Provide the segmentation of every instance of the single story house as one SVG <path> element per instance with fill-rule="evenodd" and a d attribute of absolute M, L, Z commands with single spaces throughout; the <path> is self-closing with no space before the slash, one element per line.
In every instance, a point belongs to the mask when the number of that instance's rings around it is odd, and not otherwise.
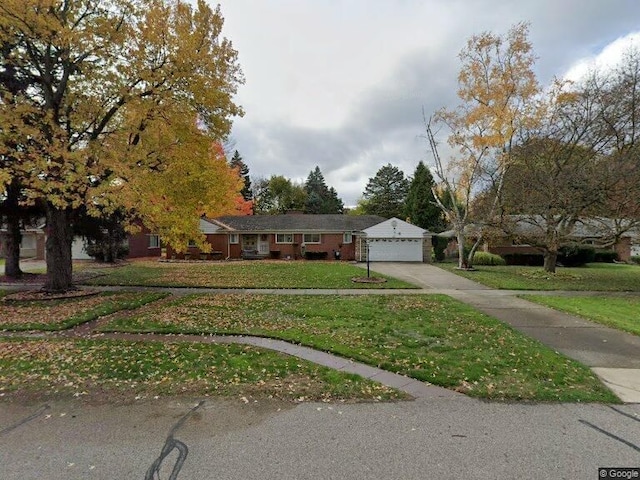
<path fill-rule="evenodd" d="M 616 251 L 620 261 L 629 261 L 633 250 L 633 244 L 639 239 L 637 228 L 625 229 L 624 222 L 606 218 L 584 218 L 575 223 L 568 232 L 559 232 L 560 237 L 579 245 L 589 246 L 599 249 Z M 512 215 L 507 220 L 511 222 L 505 229 L 511 233 L 498 234 L 498 228 L 491 228 L 489 233 L 479 250 L 501 255 L 541 255 L 542 251 L 541 247 L 535 245 L 532 241 L 543 237 L 546 227 L 544 217 L 537 215 Z M 446 250 L 446 254 L 457 254 L 457 245 L 455 233 L 451 230 L 437 234 L 450 239 Z M 474 241 L 479 231 L 478 225 L 468 225 L 465 231 L 469 241 Z M 611 240 L 616 229 L 622 232 L 615 241 Z"/>
<path fill-rule="evenodd" d="M 398 219 L 388 219 L 373 215 L 356 216 L 335 214 L 285 214 L 281 215 L 225 216 L 212 219 L 200 218 L 200 229 L 212 247 L 212 258 L 231 259 L 250 259 L 273 258 L 283 259 L 320 258 L 365 261 L 368 251 L 372 261 L 431 261 L 431 235 L 424 230 Z M 129 244 L 131 256 L 160 256 L 160 240 L 157 235 L 147 232 L 131 237 Z M 202 254 L 196 246 L 188 246 L 188 258 L 199 258 Z M 166 251 L 168 257 L 184 258 L 184 254 L 176 254 L 168 245 Z"/>

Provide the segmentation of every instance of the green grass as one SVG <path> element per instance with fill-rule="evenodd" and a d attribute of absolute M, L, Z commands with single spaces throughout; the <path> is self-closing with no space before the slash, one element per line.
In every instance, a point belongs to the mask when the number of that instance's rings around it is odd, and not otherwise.
<path fill-rule="evenodd" d="M 96 296 L 65 299 L 58 300 L 16 301 L 0 303 L 0 330 L 11 331 L 41 330 L 48 331 L 59 331 L 123 310 L 133 310 L 167 296 L 167 293 L 141 292 L 105 292 Z"/>
<path fill-rule="evenodd" d="M 221 295 L 196 295 L 165 302 L 161 307 L 151 305 L 143 308 L 128 317 L 116 315 L 103 329 L 114 331 L 219 334 L 251 334 L 283 339 L 340 355 L 438 385 L 458 390 L 473 396 L 496 399 L 518 399 L 552 401 L 590 401 L 617 402 L 616 398 L 596 378 L 589 369 L 526 337 L 500 322 L 446 296 L 432 295 L 353 296 Z"/>
<path fill-rule="evenodd" d="M 351 281 L 352 277 L 366 276 L 366 271 L 359 267 L 341 262 L 269 261 L 219 262 L 213 263 L 162 263 L 155 261 L 136 261 L 120 267 L 100 270 L 103 275 L 86 282 L 95 285 L 108 285 L 182 287 L 237 288 L 254 288 L 261 289 L 280 288 L 313 289 L 390 288 L 418 288 L 415 286 L 389 277 L 387 282 L 379 284 L 371 284 L 355 283 Z"/>
<path fill-rule="evenodd" d="M 436 266 L 487 286 L 500 289 L 519 290 L 535 290 L 600 291 L 640 291 L 640 267 L 635 265 L 595 263 L 583 267 L 573 268 L 558 267 L 556 274 L 549 274 L 540 267 L 506 266 L 477 266 L 475 271 L 464 271 L 455 269 L 456 265 L 447 263 L 441 263 Z"/>
<path fill-rule="evenodd" d="M 529 295 L 521 295 L 522 298 L 562 311 L 579 316 L 598 323 L 632 333 L 640 336 L 640 298 L 621 297 L 609 296 L 604 297 L 598 296 L 580 297 L 543 296 Z"/>
<path fill-rule="evenodd" d="M 296 358 L 261 349 L 237 345 L 81 340 L 46 340 L 0 339 L 0 393 L 4 398 L 93 396 L 102 402 L 120 398 L 127 401 L 164 395 L 228 396 L 232 395 L 276 398 L 293 401 L 319 400 L 364 400 L 373 401 L 406 398 L 405 394 L 357 376 L 318 366 Z"/>

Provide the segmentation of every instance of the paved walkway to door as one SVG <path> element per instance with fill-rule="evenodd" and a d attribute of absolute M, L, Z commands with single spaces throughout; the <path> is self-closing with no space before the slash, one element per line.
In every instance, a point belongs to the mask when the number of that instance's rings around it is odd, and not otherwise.
<path fill-rule="evenodd" d="M 527 301 L 515 296 L 527 292 L 492 289 L 434 266 L 426 264 L 408 263 L 377 262 L 371 264 L 371 270 L 419 285 L 428 293 L 444 293 L 512 326 L 523 333 L 588 366 L 625 402 L 640 403 L 640 337 L 598 324 Z M 574 292 L 583 296 L 585 292 Z M 571 292 L 562 292 L 567 296 Z"/>

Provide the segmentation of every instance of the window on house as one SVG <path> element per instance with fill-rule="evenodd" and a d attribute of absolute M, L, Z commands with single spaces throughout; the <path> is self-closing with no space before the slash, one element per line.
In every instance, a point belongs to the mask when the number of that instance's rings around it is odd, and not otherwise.
<path fill-rule="evenodd" d="M 344 244 L 348 244 L 352 243 L 353 238 L 352 237 L 352 232 L 344 232 L 343 237 L 343 242 Z"/>
<path fill-rule="evenodd" d="M 307 244 L 308 243 L 314 243 L 318 244 L 321 243 L 321 235 L 318 233 L 311 233 L 309 234 L 304 234 L 303 237 L 303 243 Z"/>
<path fill-rule="evenodd" d="M 195 240 L 189 240 L 188 245 L 188 247 L 196 247 L 196 243 Z"/>
<path fill-rule="evenodd" d="M 151 234 L 153 235 L 149 235 L 149 247 L 147 248 L 159 248 L 160 246 L 160 240 L 159 235 L 157 235 Z"/>
<path fill-rule="evenodd" d="M 229 243 L 232 244 L 238 244 L 239 242 L 239 235 L 236 233 L 233 233 L 229 234 Z"/>
<path fill-rule="evenodd" d="M 291 233 L 277 233 L 276 236 L 276 243 L 280 244 L 293 243 L 293 234 Z"/>

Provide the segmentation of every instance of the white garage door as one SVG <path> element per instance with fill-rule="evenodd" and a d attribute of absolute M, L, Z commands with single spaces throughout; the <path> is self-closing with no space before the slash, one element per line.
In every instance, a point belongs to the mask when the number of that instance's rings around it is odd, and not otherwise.
<path fill-rule="evenodd" d="M 422 245 L 422 239 L 370 239 L 369 248 L 370 261 L 422 262 L 423 258 Z"/>

